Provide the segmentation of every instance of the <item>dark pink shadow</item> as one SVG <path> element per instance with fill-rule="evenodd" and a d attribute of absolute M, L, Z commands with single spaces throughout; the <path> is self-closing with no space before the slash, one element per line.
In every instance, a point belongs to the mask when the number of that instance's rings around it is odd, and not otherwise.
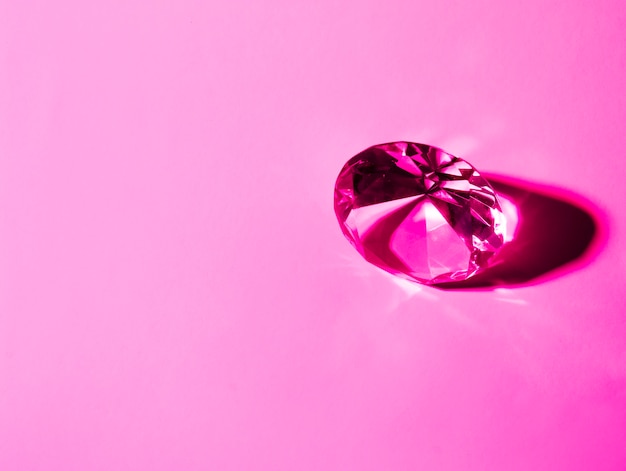
<path fill-rule="evenodd" d="M 517 208 L 519 220 L 515 237 L 494 256 L 491 266 L 483 272 L 467 280 L 444 284 L 432 285 L 438 288 L 447 290 L 474 289 L 494 289 L 498 287 L 517 287 L 540 283 L 561 276 L 586 265 L 592 261 L 605 244 L 607 219 L 601 215 L 598 209 L 592 207 L 590 203 L 566 191 L 498 175 L 483 174 L 489 181 L 497 192 L 504 195 L 514 203 Z"/>

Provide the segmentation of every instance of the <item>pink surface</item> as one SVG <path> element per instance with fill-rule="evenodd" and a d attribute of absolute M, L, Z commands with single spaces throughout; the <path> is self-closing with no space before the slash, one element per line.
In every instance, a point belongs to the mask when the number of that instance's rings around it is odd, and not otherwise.
<path fill-rule="evenodd" d="M 24 2 L 0 1 L 0 470 L 583 470 L 620 471 L 626 469 L 626 312 L 624 299 L 626 171 L 626 11 L 620 1 L 431 2 L 202 2 L 198 1 Z M 527 287 L 477 291 L 443 291 L 399 281 L 363 261 L 342 236 L 333 212 L 332 191 L 337 174 L 347 159 L 369 145 L 395 140 L 424 141 L 467 159 L 480 170 L 561 188 L 590 202 L 604 222 L 607 239 L 590 263 Z"/>

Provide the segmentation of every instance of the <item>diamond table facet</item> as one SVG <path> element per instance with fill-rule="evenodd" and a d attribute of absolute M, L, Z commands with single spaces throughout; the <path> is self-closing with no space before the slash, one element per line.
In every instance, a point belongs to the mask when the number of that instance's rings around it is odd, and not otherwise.
<path fill-rule="evenodd" d="M 343 232 L 352 244 L 366 260 L 391 273 L 423 284 L 436 284 L 467 279 L 489 265 L 490 259 L 503 244 L 505 229 L 505 219 L 494 190 L 475 168 L 465 161 L 433 146 L 407 142 L 394 142 L 370 147 L 349 160 L 339 174 L 335 188 L 335 211 Z"/>

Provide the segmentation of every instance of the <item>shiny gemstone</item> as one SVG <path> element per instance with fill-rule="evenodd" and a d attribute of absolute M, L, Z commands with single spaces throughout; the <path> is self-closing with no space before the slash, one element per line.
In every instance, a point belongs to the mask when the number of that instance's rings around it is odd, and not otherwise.
<path fill-rule="evenodd" d="M 339 174 L 335 188 L 335 211 L 344 234 L 365 259 L 390 273 L 425 284 L 437 284 L 467 279 L 489 265 L 489 260 L 502 245 L 505 231 L 505 220 L 494 190 L 472 165 L 438 148 L 422 144 L 403 142 L 394 142 L 370 147 L 349 160 Z"/>

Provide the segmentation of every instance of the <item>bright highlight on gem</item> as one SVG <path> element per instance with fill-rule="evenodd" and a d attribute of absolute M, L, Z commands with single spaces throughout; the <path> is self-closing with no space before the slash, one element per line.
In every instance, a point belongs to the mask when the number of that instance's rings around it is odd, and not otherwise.
<path fill-rule="evenodd" d="M 437 284 L 467 279 L 489 265 L 489 261 L 504 242 L 505 218 L 494 190 L 475 168 L 465 161 L 433 146 L 406 142 L 394 142 L 370 147 L 349 160 L 339 174 L 335 188 L 335 211 L 343 232 L 352 244 L 366 260 L 391 273 L 423 284 Z"/>

